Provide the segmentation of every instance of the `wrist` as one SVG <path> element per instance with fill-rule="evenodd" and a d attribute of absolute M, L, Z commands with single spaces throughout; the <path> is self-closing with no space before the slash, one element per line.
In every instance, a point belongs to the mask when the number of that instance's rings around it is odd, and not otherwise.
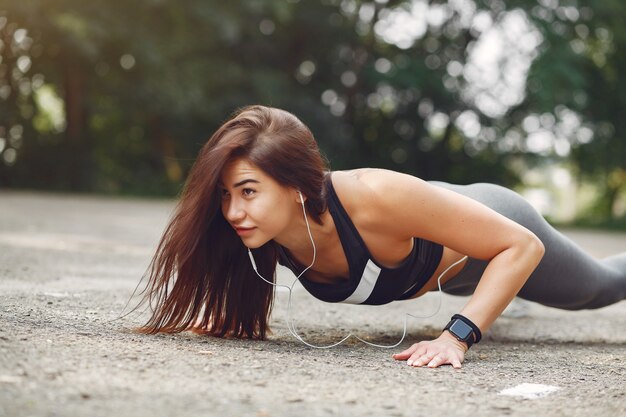
<path fill-rule="evenodd" d="M 450 341 L 460 348 L 464 353 L 468 351 L 469 347 L 467 343 L 462 341 L 458 340 L 459 339 L 447 330 L 444 330 L 440 336 L 441 339 Z"/>
<path fill-rule="evenodd" d="M 468 350 L 474 343 L 478 343 L 482 337 L 481 331 L 471 320 L 464 316 L 456 313 L 451 319 L 449 323 L 445 326 L 444 331 L 448 331 L 448 333 L 459 341 L 464 343 Z"/>

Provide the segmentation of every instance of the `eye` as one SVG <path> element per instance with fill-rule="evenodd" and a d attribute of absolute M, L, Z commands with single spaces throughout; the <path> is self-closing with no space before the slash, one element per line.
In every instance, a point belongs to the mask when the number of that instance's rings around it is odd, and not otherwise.
<path fill-rule="evenodd" d="M 221 192 L 221 194 L 222 198 L 226 198 L 229 197 L 229 193 L 226 189 L 222 189 Z"/>
<path fill-rule="evenodd" d="M 254 189 L 248 188 L 244 188 L 242 191 L 242 193 L 243 195 L 248 197 L 253 195 L 256 191 Z"/>

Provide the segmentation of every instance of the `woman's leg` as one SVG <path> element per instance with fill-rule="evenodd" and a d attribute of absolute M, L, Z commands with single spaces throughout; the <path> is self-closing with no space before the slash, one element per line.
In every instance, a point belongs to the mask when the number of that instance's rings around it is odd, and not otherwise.
<path fill-rule="evenodd" d="M 478 201 L 529 229 L 538 236 L 545 246 L 545 253 L 540 263 L 518 294 L 521 298 L 553 307 L 572 310 L 600 308 L 617 302 L 626 298 L 626 253 L 612 256 L 601 260 L 595 259 L 547 223 L 539 213 L 517 193 L 503 187 L 492 184 L 481 183 L 464 186 L 432 181 L 431 184 L 449 189 Z M 487 264 L 486 261 L 469 258 L 467 264 L 460 273 L 442 286 L 444 292 L 457 295 L 468 295 L 473 292 Z"/>

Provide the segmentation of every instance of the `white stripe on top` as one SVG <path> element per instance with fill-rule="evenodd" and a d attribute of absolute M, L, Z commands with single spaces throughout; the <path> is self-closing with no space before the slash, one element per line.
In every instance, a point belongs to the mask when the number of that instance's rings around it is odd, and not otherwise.
<path fill-rule="evenodd" d="M 359 283 L 354 292 L 342 302 L 344 303 L 357 304 L 361 304 L 371 295 L 381 271 L 381 268 L 374 264 L 370 258 L 367 263 Z"/>

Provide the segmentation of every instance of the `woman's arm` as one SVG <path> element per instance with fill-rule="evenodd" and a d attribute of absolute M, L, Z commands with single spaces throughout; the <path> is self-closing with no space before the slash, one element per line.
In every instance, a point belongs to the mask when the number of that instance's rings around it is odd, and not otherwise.
<path fill-rule="evenodd" d="M 439 187 L 433 186 L 418 178 L 390 171 L 381 171 L 366 182 L 377 197 L 374 201 L 381 215 L 377 216 L 376 225 L 401 238 L 418 237 L 433 241 L 476 259 L 490 260 L 473 295 L 460 313 L 476 324 L 482 332 L 486 332 L 519 291 L 538 264 L 544 253 L 543 244 L 532 232 L 489 208 L 469 198 Z M 416 366 L 426 365 L 433 367 L 449 363 L 459 368 L 468 345 L 459 341 L 446 330 L 440 337 L 434 341 L 417 343 L 394 357 Z"/>

